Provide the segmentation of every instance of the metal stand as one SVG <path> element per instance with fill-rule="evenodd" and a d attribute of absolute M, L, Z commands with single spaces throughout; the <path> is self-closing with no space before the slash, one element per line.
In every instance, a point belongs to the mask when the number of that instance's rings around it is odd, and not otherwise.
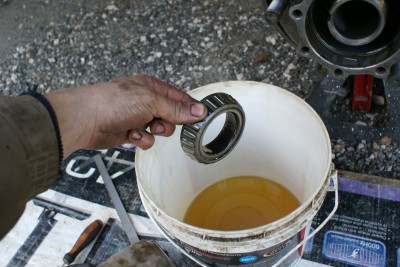
<path fill-rule="evenodd" d="M 332 78 L 328 73 L 320 82 L 315 82 L 313 90 L 307 98 L 306 100 L 316 111 L 322 119 L 332 139 L 341 139 L 347 141 L 356 141 L 365 140 L 367 141 L 378 140 L 384 136 L 391 136 L 393 142 L 400 143 L 400 85 L 398 80 L 394 79 L 384 79 L 383 83 L 386 97 L 389 120 L 384 127 L 377 127 L 360 125 L 353 123 L 339 121 L 333 118 L 330 111 L 330 107 L 341 89 L 345 79 Z"/>

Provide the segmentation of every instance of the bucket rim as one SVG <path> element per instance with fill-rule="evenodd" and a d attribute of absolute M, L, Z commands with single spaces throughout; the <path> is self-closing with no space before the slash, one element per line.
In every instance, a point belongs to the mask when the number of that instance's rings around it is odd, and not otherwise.
<path fill-rule="evenodd" d="M 331 144 L 328 132 L 321 118 L 311 106 L 307 102 L 290 91 L 274 85 L 255 81 L 223 81 L 205 85 L 191 90 L 187 92 L 189 95 L 198 91 L 218 87 L 223 87 L 242 86 L 240 87 L 249 86 L 262 86 L 268 89 L 278 91 L 293 99 L 294 99 L 303 105 L 317 121 L 326 140 L 327 152 L 326 167 L 324 173 L 323 178 L 313 194 L 307 199 L 297 208 L 289 214 L 277 220 L 267 224 L 251 228 L 240 230 L 229 230 L 231 231 L 213 230 L 199 227 L 188 224 L 168 214 L 155 203 L 147 194 L 141 185 L 139 172 L 137 167 L 135 167 L 136 178 L 139 189 L 139 193 L 144 195 L 151 205 L 158 209 L 156 210 L 179 225 L 186 227 L 196 232 L 201 231 L 207 235 L 214 236 L 221 234 L 228 235 L 233 238 L 236 236 L 238 237 L 249 232 L 262 232 L 267 226 L 272 228 L 281 225 L 305 211 L 314 200 L 323 188 L 326 183 L 327 178 L 330 176 L 332 159 Z M 135 154 L 135 165 L 140 165 L 140 154 L 146 152 L 138 148 Z"/>

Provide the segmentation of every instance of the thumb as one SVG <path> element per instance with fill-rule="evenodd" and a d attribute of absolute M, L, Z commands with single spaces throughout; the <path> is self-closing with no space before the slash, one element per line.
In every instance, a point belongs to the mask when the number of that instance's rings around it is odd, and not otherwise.
<path fill-rule="evenodd" d="M 205 105 L 195 100 L 182 102 L 159 95 L 159 96 L 156 100 L 157 110 L 158 114 L 156 114 L 156 118 L 157 117 L 174 124 L 180 124 L 191 123 L 202 120 L 206 117 L 207 113 L 207 109 Z"/>

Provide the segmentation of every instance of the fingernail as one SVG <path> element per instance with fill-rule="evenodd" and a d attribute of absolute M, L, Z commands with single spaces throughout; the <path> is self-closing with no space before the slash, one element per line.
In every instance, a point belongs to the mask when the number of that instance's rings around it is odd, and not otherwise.
<path fill-rule="evenodd" d="M 138 141 L 142 139 L 142 135 L 139 131 L 135 130 L 131 130 L 131 139 L 135 141 Z"/>
<path fill-rule="evenodd" d="M 204 105 L 200 103 L 195 103 L 197 104 L 191 104 L 190 111 L 192 116 L 199 117 L 201 117 L 205 112 L 205 107 Z"/>
<path fill-rule="evenodd" d="M 164 133 L 166 129 L 164 125 L 161 123 L 157 123 L 156 127 L 155 128 L 155 134 L 160 134 Z"/>

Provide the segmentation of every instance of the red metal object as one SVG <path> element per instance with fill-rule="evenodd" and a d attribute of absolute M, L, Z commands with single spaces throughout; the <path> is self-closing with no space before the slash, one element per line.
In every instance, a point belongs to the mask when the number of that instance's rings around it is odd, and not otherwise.
<path fill-rule="evenodd" d="M 369 112 L 371 108 L 372 97 L 373 85 L 373 76 L 369 75 L 355 75 L 354 78 L 353 94 L 352 105 L 352 109 L 353 111 L 358 110 L 364 110 L 365 112 Z"/>

